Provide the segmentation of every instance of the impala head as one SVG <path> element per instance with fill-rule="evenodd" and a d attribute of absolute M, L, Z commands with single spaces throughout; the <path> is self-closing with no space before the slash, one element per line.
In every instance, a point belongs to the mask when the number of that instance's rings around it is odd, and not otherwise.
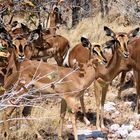
<path fill-rule="evenodd" d="M 139 30 L 139 28 L 137 28 L 133 30 L 129 33 L 121 32 L 115 33 L 109 28 L 105 26 L 104 25 L 104 30 L 106 33 L 106 35 L 111 37 L 115 40 L 116 46 L 117 46 L 119 51 L 123 56 L 123 57 L 128 58 L 129 57 L 128 44 L 129 40 L 133 37 L 134 37 L 138 34 Z"/>
<path fill-rule="evenodd" d="M 82 45 L 86 48 L 91 49 L 91 45 L 92 46 L 89 40 L 85 37 L 81 37 L 81 41 Z"/>
<path fill-rule="evenodd" d="M 95 58 L 96 56 L 96 60 L 97 59 L 99 63 L 104 64 L 108 63 L 107 62 L 107 60 L 103 53 L 103 52 L 100 45 L 94 45 L 92 51 L 92 52 L 94 56 Z"/>
<path fill-rule="evenodd" d="M 40 24 L 38 27 L 38 28 L 30 32 L 29 36 L 28 37 L 28 42 L 32 43 L 33 42 L 38 40 L 40 36 L 42 28 Z"/>
<path fill-rule="evenodd" d="M 53 12 L 52 12 L 54 16 L 55 14 L 55 20 L 56 24 L 61 24 L 62 20 L 61 13 L 60 9 L 56 6 L 53 7 Z"/>
<path fill-rule="evenodd" d="M 21 23 L 19 23 L 16 21 L 12 23 L 11 26 L 12 30 L 11 34 L 12 36 L 16 36 L 17 34 L 20 35 L 25 36 L 25 37 L 29 34 L 30 30 L 27 26 Z"/>
<path fill-rule="evenodd" d="M 12 43 L 15 50 L 15 54 L 17 59 L 19 62 L 24 61 L 24 59 L 28 57 L 31 52 L 31 50 L 29 49 L 31 49 L 29 44 L 26 39 L 27 38 L 18 37 L 14 39 L 13 38 L 13 43 Z"/>

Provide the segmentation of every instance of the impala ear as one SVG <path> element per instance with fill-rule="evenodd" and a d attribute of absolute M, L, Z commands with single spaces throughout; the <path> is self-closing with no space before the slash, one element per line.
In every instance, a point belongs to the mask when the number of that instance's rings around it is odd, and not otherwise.
<path fill-rule="evenodd" d="M 139 27 L 135 29 L 131 31 L 130 30 L 129 36 L 130 38 L 133 37 L 137 36 L 139 31 Z"/>
<path fill-rule="evenodd" d="M 100 45 L 94 45 L 92 49 L 92 53 L 95 54 L 99 55 L 98 54 L 98 53 L 95 48 L 99 46 Z"/>
<path fill-rule="evenodd" d="M 60 12 L 59 11 L 58 7 L 54 7 L 53 11 L 56 13 Z"/>
<path fill-rule="evenodd" d="M 106 26 L 104 26 L 104 31 L 105 31 L 107 36 L 110 36 L 114 39 L 116 35 L 115 34 L 111 29 Z"/>
<path fill-rule="evenodd" d="M 28 42 L 30 42 L 31 43 L 39 38 L 39 34 L 37 33 L 31 33 L 28 38 Z"/>
<path fill-rule="evenodd" d="M 0 38 L 7 40 L 9 40 L 10 39 L 8 34 L 4 33 L 0 33 Z"/>
<path fill-rule="evenodd" d="M 13 28 L 17 26 L 18 22 L 19 21 L 13 21 L 11 24 L 12 29 Z"/>
<path fill-rule="evenodd" d="M 31 30 L 25 25 L 21 23 L 21 29 L 22 27 L 23 31 L 28 32 Z"/>
<path fill-rule="evenodd" d="M 115 44 L 115 40 L 111 40 L 107 41 L 104 45 L 103 43 L 104 48 L 110 49 L 111 48 L 113 47 L 111 46 Z"/>
<path fill-rule="evenodd" d="M 6 68 L 2 68 L 1 70 L 5 76 L 5 73 L 6 75 L 7 69 Z"/>
<path fill-rule="evenodd" d="M 84 37 L 81 37 L 81 42 L 83 46 L 88 48 L 90 43 L 88 39 Z"/>
<path fill-rule="evenodd" d="M 79 63 L 80 70 L 81 69 L 82 69 L 84 65 L 83 63 Z"/>
<path fill-rule="evenodd" d="M 40 23 L 37 28 L 38 29 L 41 31 L 43 30 L 42 27 L 42 25 Z"/>

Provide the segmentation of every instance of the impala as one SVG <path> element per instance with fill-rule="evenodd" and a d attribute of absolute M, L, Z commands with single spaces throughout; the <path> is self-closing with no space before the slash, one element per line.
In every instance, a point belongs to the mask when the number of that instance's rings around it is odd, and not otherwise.
<path fill-rule="evenodd" d="M 66 66 L 73 68 L 75 68 L 79 66 L 79 65 L 83 63 L 87 63 L 93 56 L 92 54 L 94 53 L 94 57 L 96 55 L 98 55 L 98 57 L 98 58 L 102 57 L 100 58 L 104 57 L 105 62 L 103 63 L 106 63 L 106 59 L 102 53 L 101 47 L 98 45 L 96 45 L 92 46 L 92 45 L 88 39 L 84 37 L 81 37 L 81 43 L 80 43 L 76 45 L 72 48 L 69 49 L 65 58 L 63 62 L 63 65 Z M 99 61 L 101 60 L 103 59 L 99 59 Z M 92 51 L 95 50 L 97 51 Z M 98 54 L 96 53 L 98 52 Z"/>
<path fill-rule="evenodd" d="M 114 39 L 111 41 L 106 42 L 110 44 L 109 47 L 111 47 L 112 51 L 112 57 L 111 57 L 107 67 L 100 65 L 97 66 L 98 72 L 98 74 L 100 78 L 95 81 L 95 96 L 97 108 L 97 116 L 96 125 L 99 130 L 100 127 L 104 127 L 103 118 L 103 113 L 105 100 L 108 87 L 110 82 L 121 72 L 126 71 L 133 67 L 133 68 L 137 68 L 138 67 L 138 62 L 137 64 L 137 65 L 133 64 L 136 63 L 132 60 L 133 58 L 131 57 L 137 56 L 138 58 L 138 51 L 136 50 L 139 49 L 137 44 L 137 49 L 136 46 L 134 44 L 137 43 L 130 40 L 134 40 L 133 39 L 133 37 L 134 37 L 138 34 L 139 30 L 139 28 L 137 28 L 128 33 L 122 32 L 114 33 L 110 28 L 106 27 L 104 27 L 104 29 L 106 33 L 107 36 L 110 36 Z M 139 90 L 138 86 L 137 85 L 137 94 Z M 99 123 L 99 113 L 100 115 L 100 119 L 101 119 Z M 127 43 L 129 42 L 129 40 L 131 43 Z M 132 46 L 132 43 L 132 42 L 134 43 Z M 137 101 L 137 105 L 138 107 L 138 103 Z M 138 61 L 138 59 L 137 58 L 137 63 Z M 101 113 L 100 111 L 101 109 Z M 139 97 L 139 94 L 138 95 Z"/>
<path fill-rule="evenodd" d="M 54 57 L 54 58 L 59 66 L 61 66 L 65 55 L 66 54 L 68 49 L 69 49 L 69 41 L 64 37 L 59 35 L 53 36 L 52 35 L 42 31 L 40 25 L 38 28 L 32 31 L 28 32 L 28 36 L 24 30 L 23 35 L 18 34 L 12 39 L 14 40 L 13 43 L 20 55 L 22 54 L 24 58 L 33 59 L 41 59 L 41 58 L 46 61 L 47 61 L 48 58 Z M 29 52 L 31 53 L 28 53 L 28 50 L 33 50 Z M 27 31 L 28 30 L 24 27 L 25 30 Z M 19 31 L 15 30 L 16 31 L 18 32 Z"/>
<path fill-rule="evenodd" d="M 4 85 L 5 89 L 9 89 L 13 84 L 19 80 L 19 85 L 21 80 L 24 84 L 24 88 L 25 86 L 27 90 L 29 89 L 28 85 L 27 88 L 26 85 L 30 83 L 33 79 L 37 79 L 32 84 L 35 88 L 35 89 L 43 94 L 58 94 L 62 99 L 61 103 L 60 126 L 58 136 L 62 138 L 62 127 L 66 110 L 68 107 L 70 112 L 74 131 L 74 134 L 75 140 L 78 140 L 76 124 L 75 119 L 75 113 L 77 109 L 76 100 L 80 98 L 83 94 L 85 89 L 87 89 L 97 76 L 96 73 L 96 66 L 99 59 L 106 63 L 106 59 L 103 57 L 99 57 L 98 59 L 98 55 L 93 59 L 89 60 L 90 61 L 86 64 L 81 65 L 80 69 L 78 68 L 74 70 L 70 68 L 60 67 L 56 65 L 51 65 L 41 61 L 40 62 L 35 60 L 34 61 L 28 60 L 26 60 L 21 63 L 17 58 L 18 58 L 17 51 L 16 52 L 14 47 L 9 61 L 9 65 L 7 68 L 7 72 L 4 82 L 5 80 Z M 7 113 L 6 111 L 5 120 L 13 112 L 14 108 L 11 108 Z M 17 96 L 24 94 L 25 92 L 23 89 Z M 91 50 L 95 53 L 96 50 Z M 38 74 L 40 78 L 38 80 Z M 96 54 L 100 53 L 96 52 Z"/>

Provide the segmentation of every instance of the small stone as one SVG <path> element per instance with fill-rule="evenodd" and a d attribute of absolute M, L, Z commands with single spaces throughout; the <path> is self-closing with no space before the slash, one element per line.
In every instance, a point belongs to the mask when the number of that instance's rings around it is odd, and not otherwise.
<path fill-rule="evenodd" d="M 120 127 L 120 125 L 118 124 L 114 124 L 110 126 L 111 133 L 112 132 L 116 132 Z"/>
<path fill-rule="evenodd" d="M 68 123 L 67 128 L 72 129 L 72 125 L 70 123 L 69 125 Z"/>
<path fill-rule="evenodd" d="M 121 113 L 119 111 L 115 111 L 115 115 L 117 115 Z"/>
<path fill-rule="evenodd" d="M 87 138 L 93 137 L 96 138 L 105 138 L 105 134 L 100 131 L 96 130 L 95 131 L 89 130 L 78 130 L 78 138 L 81 140 L 81 138 L 84 138 L 82 137 Z"/>
<path fill-rule="evenodd" d="M 117 136 L 121 138 L 126 138 L 128 135 L 128 130 L 121 127 L 116 131 Z"/>
<path fill-rule="evenodd" d="M 98 138 L 95 140 L 104 140 L 104 138 Z"/>
<path fill-rule="evenodd" d="M 86 91 L 85 96 L 89 96 L 89 93 L 87 92 Z"/>
<path fill-rule="evenodd" d="M 134 102 L 130 102 L 126 101 L 128 102 L 124 102 L 124 105 L 131 107 L 133 103 Z"/>
<path fill-rule="evenodd" d="M 127 140 L 140 139 L 140 130 L 134 130 L 128 135 Z"/>
<path fill-rule="evenodd" d="M 136 120 L 140 120 L 140 114 L 134 114 L 134 119 Z"/>
<path fill-rule="evenodd" d="M 72 125 L 71 121 L 68 121 L 68 124 L 66 126 L 67 128 L 72 129 Z"/>
<path fill-rule="evenodd" d="M 115 105 L 117 105 L 113 102 L 108 102 L 104 105 L 104 109 L 109 112 L 111 112 L 114 111 L 112 112 L 116 111 Z"/>
<path fill-rule="evenodd" d="M 116 135 L 114 134 L 108 134 L 108 138 L 112 138 L 111 139 L 116 137 Z"/>
<path fill-rule="evenodd" d="M 129 133 L 130 132 L 133 130 L 134 126 L 130 124 L 126 125 L 123 124 L 121 127 L 123 129 L 127 129 Z"/>

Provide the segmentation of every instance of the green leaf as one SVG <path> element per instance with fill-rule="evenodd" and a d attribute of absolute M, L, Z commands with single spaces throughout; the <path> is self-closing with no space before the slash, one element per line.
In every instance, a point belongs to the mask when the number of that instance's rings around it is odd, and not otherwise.
<path fill-rule="evenodd" d="M 48 76 L 47 77 L 51 80 L 57 76 L 55 75 L 57 75 L 59 74 L 55 71 L 51 72 L 53 73 L 48 74 Z"/>

